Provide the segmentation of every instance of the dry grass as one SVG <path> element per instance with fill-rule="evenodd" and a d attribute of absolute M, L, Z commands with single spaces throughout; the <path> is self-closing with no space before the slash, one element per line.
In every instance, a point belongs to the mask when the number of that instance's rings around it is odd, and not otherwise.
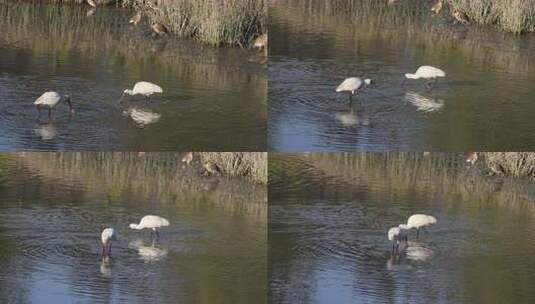
<path fill-rule="evenodd" d="M 221 169 L 223 173 L 232 176 L 242 176 L 259 183 L 267 184 L 268 174 L 268 166 L 267 153 L 263 152 L 203 152 L 199 154 L 202 162 L 211 162 L 217 165 Z"/>
<path fill-rule="evenodd" d="M 453 10 L 458 10 L 466 14 L 470 20 L 478 24 L 495 26 L 505 31 L 516 33 L 529 32 L 535 31 L 535 1 L 531 0 L 511 0 L 507 1 L 501 0 L 448 0 Z"/>
<path fill-rule="evenodd" d="M 182 37 L 188 37 L 214 46 L 231 45 L 238 45 L 244 47 L 250 47 L 255 38 L 266 32 L 267 4 L 265 0 L 162 0 L 158 1 L 134 0 L 100 0 L 101 5 L 119 4 L 123 7 L 133 7 L 137 10 L 142 12 L 150 19 L 151 23 L 157 22 L 162 24 L 175 35 Z M 41 2 L 64 3 L 85 4 L 86 0 L 31 0 L 30 2 Z"/>
<path fill-rule="evenodd" d="M 249 46 L 255 38 L 266 32 L 267 3 L 263 0 L 160 0 L 157 6 L 143 0 L 125 0 L 124 3 L 144 12 L 152 22 L 158 22 L 163 24 L 173 33 L 179 36 L 191 38 L 214 45 L 232 45 Z"/>
<path fill-rule="evenodd" d="M 535 178 L 535 153 L 531 152 L 487 152 L 483 153 L 485 162 L 489 169 L 495 172 L 515 177 L 524 177 Z"/>

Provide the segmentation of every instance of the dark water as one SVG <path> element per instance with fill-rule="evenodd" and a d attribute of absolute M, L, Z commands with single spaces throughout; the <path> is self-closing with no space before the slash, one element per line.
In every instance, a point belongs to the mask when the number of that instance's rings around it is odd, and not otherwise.
<path fill-rule="evenodd" d="M 438 151 L 495 150 L 499 151 L 526 150 L 535 148 L 535 122 L 532 118 L 535 108 L 533 101 L 535 74 L 535 35 L 516 36 L 479 28 L 452 24 L 445 18 L 430 15 L 427 1 L 399 1 L 399 5 L 387 6 L 385 1 L 355 0 L 347 1 L 279 0 L 270 5 L 269 18 L 270 41 L 269 60 L 269 108 L 268 145 L 271 150 L 286 151 L 353 151 L 427 150 Z M 421 81 L 408 81 L 404 87 L 400 86 L 405 72 L 413 73 L 420 65 L 432 65 L 442 68 L 448 75 L 430 92 Z M 346 78 L 351 76 L 368 77 L 376 82 L 359 95 L 350 107 L 347 95 L 335 93 L 335 88 Z"/>
<path fill-rule="evenodd" d="M 139 150 L 154 151 L 201 150 L 205 151 L 248 150 L 259 151 L 265 149 L 266 117 L 266 74 L 261 53 L 232 48 L 217 49 L 185 40 L 151 36 L 147 19 L 135 28 L 127 22 L 133 13 L 127 10 L 101 7 L 88 17 L 88 5 L 38 5 L 2 0 L 0 4 L 0 24 L 3 29 L 0 38 L 0 126 L 0 150 Z M 69 117 L 66 105 L 59 104 L 51 120 L 44 114 L 39 119 L 33 101 L 48 89 L 71 95 L 76 113 Z M 150 103 L 146 104 L 142 96 L 128 97 L 121 106 L 116 103 L 125 88 L 131 89 L 137 81 L 150 81 L 162 86 L 164 93 L 154 95 Z M 149 113 L 143 116 L 160 117 L 146 121 L 133 119 L 128 114 L 132 108 Z"/>
<path fill-rule="evenodd" d="M 505 180 L 481 177 L 476 169 L 465 169 L 456 155 L 438 155 L 425 158 L 415 154 L 403 155 L 396 154 L 376 155 L 309 154 L 305 155 L 270 155 L 269 216 L 269 259 L 270 303 L 530 303 L 535 301 L 535 293 L 531 287 L 535 282 L 535 276 L 531 270 L 535 264 L 535 209 L 533 205 L 535 190 L 534 184 L 516 180 Z M 387 229 L 403 222 L 413 213 L 433 214 L 439 222 L 417 239 L 413 233 L 400 257 L 395 259 L 391 258 L 391 245 L 387 239 Z"/>
<path fill-rule="evenodd" d="M 5 155 L 0 156 L 0 303 L 249 303 L 263 303 L 267 301 L 266 246 L 266 187 L 259 187 L 237 180 L 199 178 L 193 169 L 174 164 L 175 157 L 162 155 L 105 155 L 31 154 Z M 149 231 L 135 231 L 128 228 L 129 223 L 138 221 L 144 214 L 158 214 L 168 219 L 172 225 L 161 231 L 159 241 L 153 242 Z M 112 258 L 110 262 L 100 262 L 100 233 L 104 227 L 114 227 L 119 239 L 112 244 Z"/>

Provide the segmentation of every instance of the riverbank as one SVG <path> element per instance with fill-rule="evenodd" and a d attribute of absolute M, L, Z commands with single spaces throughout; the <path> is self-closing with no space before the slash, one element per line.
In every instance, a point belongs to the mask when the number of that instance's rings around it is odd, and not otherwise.
<path fill-rule="evenodd" d="M 164 26 L 167 31 L 176 36 L 189 38 L 215 46 L 239 46 L 245 48 L 253 47 L 254 40 L 266 32 L 267 5 L 264 0 L 227 0 L 223 1 L 215 0 L 163 0 L 156 2 L 140 0 L 95 0 L 96 6 L 113 5 L 134 9 L 142 15 L 140 25 L 149 26 L 156 23 Z M 47 2 L 62 3 L 70 3 L 84 5 L 90 8 L 85 0 L 51 0 Z"/>

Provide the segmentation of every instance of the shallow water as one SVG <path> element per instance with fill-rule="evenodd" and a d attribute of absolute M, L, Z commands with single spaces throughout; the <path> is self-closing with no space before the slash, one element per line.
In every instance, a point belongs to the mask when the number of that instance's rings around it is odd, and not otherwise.
<path fill-rule="evenodd" d="M 0 298 L 3 303 L 36 303 L 44 301 L 58 303 L 127 303 L 259 303 L 266 302 L 266 193 L 264 188 L 237 180 L 199 178 L 194 169 L 173 163 L 176 159 L 171 155 L 132 154 L 127 156 L 104 154 L 82 155 L 27 154 L 5 155 L 0 156 Z M 160 232 L 160 240 L 153 242 L 150 232 L 130 230 L 127 224 L 138 221 L 144 214 L 158 214 L 168 219 L 172 225 Z M 100 232 L 106 227 L 115 227 L 118 240 L 112 243 L 112 261 L 101 262 Z"/>
<path fill-rule="evenodd" d="M 533 204 L 535 188 L 531 182 L 481 177 L 477 168 L 465 168 L 460 157 L 453 155 L 439 155 L 424 157 L 415 154 L 405 155 L 371 155 L 310 154 L 306 155 L 270 155 L 269 216 L 269 261 L 270 303 L 475 303 L 534 302 L 535 294 L 530 286 L 535 282 L 535 276 L 531 270 L 535 262 L 535 211 Z M 413 213 L 423 213 L 435 215 L 439 222 L 418 238 L 412 233 L 400 256 L 392 259 L 391 245 L 387 238 L 387 229 L 403 222 Z M 452 161 L 461 163 L 451 167 Z"/>
<path fill-rule="evenodd" d="M 279 151 L 380 151 L 403 150 L 446 151 L 488 150 L 505 151 L 534 149 L 535 139 L 532 131 L 535 125 L 532 115 L 535 111 L 534 97 L 535 65 L 533 59 L 535 52 L 535 35 L 515 36 L 478 28 L 451 24 L 442 18 L 430 15 L 426 5 L 415 8 L 402 3 L 422 3 L 417 1 L 400 1 L 399 5 L 385 6 L 386 1 L 353 0 L 345 1 L 280 0 L 271 5 L 269 13 L 270 44 L 269 57 L 269 105 L 268 148 Z M 448 74 L 430 91 L 423 81 L 408 81 L 401 86 L 404 73 L 413 73 L 420 65 L 432 65 L 442 68 Z M 369 77 L 375 82 L 359 94 L 350 106 L 347 95 L 335 93 L 335 89 L 346 77 Z"/>
<path fill-rule="evenodd" d="M 136 27 L 130 26 L 128 20 L 132 12 L 122 9 L 100 7 L 92 16 L 87 16 L 88 5 L 38 5 L 2 0 L 0 4 L 0 21 L 3 31 L 0 41 L 0 121 L 0 150 L 136 150 L 153 151 L 202 150 L 206 151 L 247 150 L 259 151 L 265 149 L 266 117 L 266 74 L 261 53 L 232 48 L 216 49 L 186 40 L 178 40 L 168 37 L 156 37 L 151 34 L 146 20 Z M 33 101 L 48 89 L 70 95 L 76 111 L 74 115 L 68 115 L 67 105 L 59 104 L 50 119 L 45 112 L 39 117 Z M 147 104 L 141 96 L 126 97 L 121 104 L 116 103 L 124 89 L 131 89 L 136 82 L 142 80 L 156 83 L 163 88 L 164 94 L 155 94 Z M 159 119 L 140 120 L 128 114 L 133 108 L 158 115 Z"/>

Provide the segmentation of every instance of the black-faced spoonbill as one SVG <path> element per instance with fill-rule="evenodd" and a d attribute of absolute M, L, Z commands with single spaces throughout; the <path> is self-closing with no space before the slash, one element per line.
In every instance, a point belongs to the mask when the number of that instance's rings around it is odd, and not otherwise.
<path fill-rule="evenodd" d="M 366 86 L 370 85 L 373 81 L 370 79 L 366 79 L 362 80 L 361 78 L 357 77 L 351 77 L 346 79 L 336 88 L 336 92 L 348 92 L 350 93 L 349 98 L 350 98 L 350 102 L 352 102 L 352 96 L 357 92 Z"/>
<path fill-rule="evenodd" d="M 417 239 L 419 236 L 419 230 L 428 226 L 435 224 L 437 221 L 435 217 L 429 215 L 421 214 L 414 214 L 409 217 L 407 221 L 407 224 L 403 226 L 404 228 L 411 229 L 415 228 L 417 232 Z"/>
<path fill-rule="evenodd" d="M 105 228 L 102 232 L 101 236 L 102 248 L 102 258 L 105 258 L 110 257 L 111 253 L 111 242 L 116 239 L 115 235 L 114 230 L 113 228 Z"/>
<path fill-rule="evenodd" d="M 119 101 L 121 101 L 124 96 L 127 95 L 141 95 L 145 96 L 146 100 L 147 101 L 148 101 L 150 96 L 156 93 L 163 93 L 163 91 L 161 87 L 153 83 L 144 81 L 140 81 L 135 84 L 132 90 L 128 89 L 125 89 Z"/>
<path fill-rule="evenodd" d="M 387 237 L 388 235 L 388 240 L 392 242 L 392 254 L 398 253 L 399 249 L 400 242 L 406 238 L 404 235 L 404 230 L 399 227 L 393 227 L 388 230 Z"/>
<path fill-rule="evenodd" d="M 40 108 L 42 106 L 47 106 L 49 110 L 48 111 L 48 115 L 50 118 L 52 108 L 53 108 L 61 101 L 63 101 L 67 103 L 69 107 L 70 113 L 74 113 L 74 109 L 72 105 L 71 100 L 69 95 L 63 95 L 63 96 L 56 92 L 51 91 L 43 93 L 39 98 L 36 99 L 34 103 L 38 109 L 39 115 L 41 111 Z"/>
<path fill-rule="evenodd" d="M 422 66 L 417 69 L 416 73 L 412 74 L 410 73 L 406 73 L 405 76 L 406 79 L 424 79 L 428 80 L 432 79 L 435 81 L 429 81 L 426 83 L 428 88 L 432 88 L 431 87 L 432 84 L 438 82 L 438 78 L 445 77 L 446 77 L 446 73 L 442 70 L 438 68 L 430 66 Z M 403 83 L 406 80 L 404 79 Z"/>
<path fill-rule="evenodd" d="M 132 229 L 141 230 L 146 228 L 148 229 L 152 229 L 152 230 L 156 235 L 158 239 L 159 237 L 158 230 L 163 227 L 169 226 L 170 224 L 168 220 L 162 217 L 153 215 L 145 215 L 138 224 L 132 223 L 128 226 Z"/>

